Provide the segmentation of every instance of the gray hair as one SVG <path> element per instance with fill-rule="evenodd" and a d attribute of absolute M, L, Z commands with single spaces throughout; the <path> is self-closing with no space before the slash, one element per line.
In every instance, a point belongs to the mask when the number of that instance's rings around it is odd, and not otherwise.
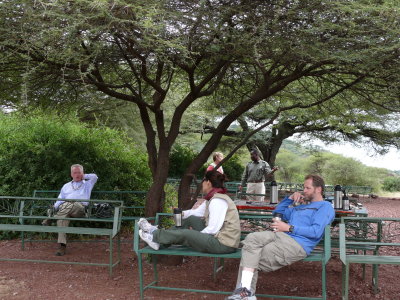
<path fill-rule="evenodd" d="M 79 168 L 82 173 L 84 172 L 84 169 L 82 165 L 78 164 L 73 164 L 71 167 L 71 173 L 74 168 Z"/>

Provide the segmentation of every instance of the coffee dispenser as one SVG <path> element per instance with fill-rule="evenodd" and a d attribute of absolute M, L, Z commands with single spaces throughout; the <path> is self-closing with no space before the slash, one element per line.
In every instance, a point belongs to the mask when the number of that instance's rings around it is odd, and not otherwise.
<path fill-rule="evenodd" d="M 334 189 L 334 209 L 341 209 L 342 207 L 342 190 L 340 185 L 336 185 Z"/>
<path fill-rule="evenodd" d="M 342 209 L 345 210 L 350 210 L 350 206 L 349 199 L 347 195 L 345 190 L 343 190 L 342 205 Z"/>
<path fill-rule="evenodd" d="M 174 208 L 173 215 L 176 228 L 177 227 L 181 227 L 182 225 L 182 209 L 178 208 Z"/>
<path fill-rule="evenodd" d="M 270 190 L 270 204 L 277 204 L 278 202 L 278 189 L 276 181 L 272 181 L 271 183 Z"/>

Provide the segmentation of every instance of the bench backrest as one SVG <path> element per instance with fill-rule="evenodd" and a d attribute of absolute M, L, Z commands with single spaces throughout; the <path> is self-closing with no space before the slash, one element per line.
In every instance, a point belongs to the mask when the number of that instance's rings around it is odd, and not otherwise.
<path fill-rule="evenodd" d="M 96 190 L 91 192 L 91 200 L 116 200 L 123 201 L 124 205 L 124 216 L 139 216 L 144 214 L 145 200 L 147 195 L 147 191 L 104 191 Z M 33 197 L 48 198 L 57 198 L 60 192 L 59 190 L 34 190 Z"/>
<path fill-rule="evenodd" d="M 383 247 L 400 247 L 400 241 L 399 235 L 400 229 L 400 218 L 383 218 L 361 217 L 342 217 L 339 226 L 339 236 L 340 258 L 346 264 L 346 256 L 347 250 L 357 247 L 372 251 L 374 255 L 379 255 L 379 250 Z"/>
<path fill-rule="evenodd" d="M 0 196 L 0 219 L 5 222 L 13 222 L 17 221 L 21 224 L 40 224 L 47 216 L 47 210 L 58 199 L 52 198 L 24 197 Z M 82 221 L 86 223 L 95 222 L 112 223 L 113 235 L 114 237 L 120 230 L 123 206 L 123 202 L 118 200 L 86 200 L 91 204 L 99 204 L 106 203 L 111 204 L 113 211 L 112 218 L 96 218 L 92 217 L 86 218 L 64 218 L 67 220 Z M 81 202 L 81 199 L 67 199 L 71 202 Z"/>

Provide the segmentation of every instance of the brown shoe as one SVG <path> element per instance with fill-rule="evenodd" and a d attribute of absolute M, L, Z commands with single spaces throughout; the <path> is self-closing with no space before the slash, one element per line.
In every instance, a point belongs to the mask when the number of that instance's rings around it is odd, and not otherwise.
<path fill-rule="evenodd" d="M 59 248 L 55 254 L 57 256 L 61 256 L 65 255 L 66 251 L 66 245 L 60 245 Z"/>
<path fill-rule="evenodd" d="M 46 219 L 42 221 L 42 225 L 45 226 L 50 226 L 52 221 L 50 220 L 52 219 Z"/>

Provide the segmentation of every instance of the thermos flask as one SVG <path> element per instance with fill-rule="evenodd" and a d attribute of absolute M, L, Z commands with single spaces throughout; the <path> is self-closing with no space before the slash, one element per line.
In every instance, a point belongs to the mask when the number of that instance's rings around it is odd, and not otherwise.
<path fill-rule="evenodd" d="M 342 209 L 345 210 L 350 210 L 350 206 L 349 199 L 344 189 L 343 192 L 342 205 Z"/>
<path fill-rule="evenodd" d="M 336 185 L 334 189 L 334 209 L 341 209 L 342 207 L 342 190 L 340 185 Z"/>
<path fill-rule="evenodd" d="M 175 226 L 177 227 L 181 227 L 182 225 L 182 209 L 178 208 L 174 208 L 173 214 L 174 218 Z"/>
<path fill-rule="evenodd" d="M 276 181 L 272 181 L 271 183 L 270 196 L 270 204 L 277 204 L 278 202 L 278 189 Z"/>

